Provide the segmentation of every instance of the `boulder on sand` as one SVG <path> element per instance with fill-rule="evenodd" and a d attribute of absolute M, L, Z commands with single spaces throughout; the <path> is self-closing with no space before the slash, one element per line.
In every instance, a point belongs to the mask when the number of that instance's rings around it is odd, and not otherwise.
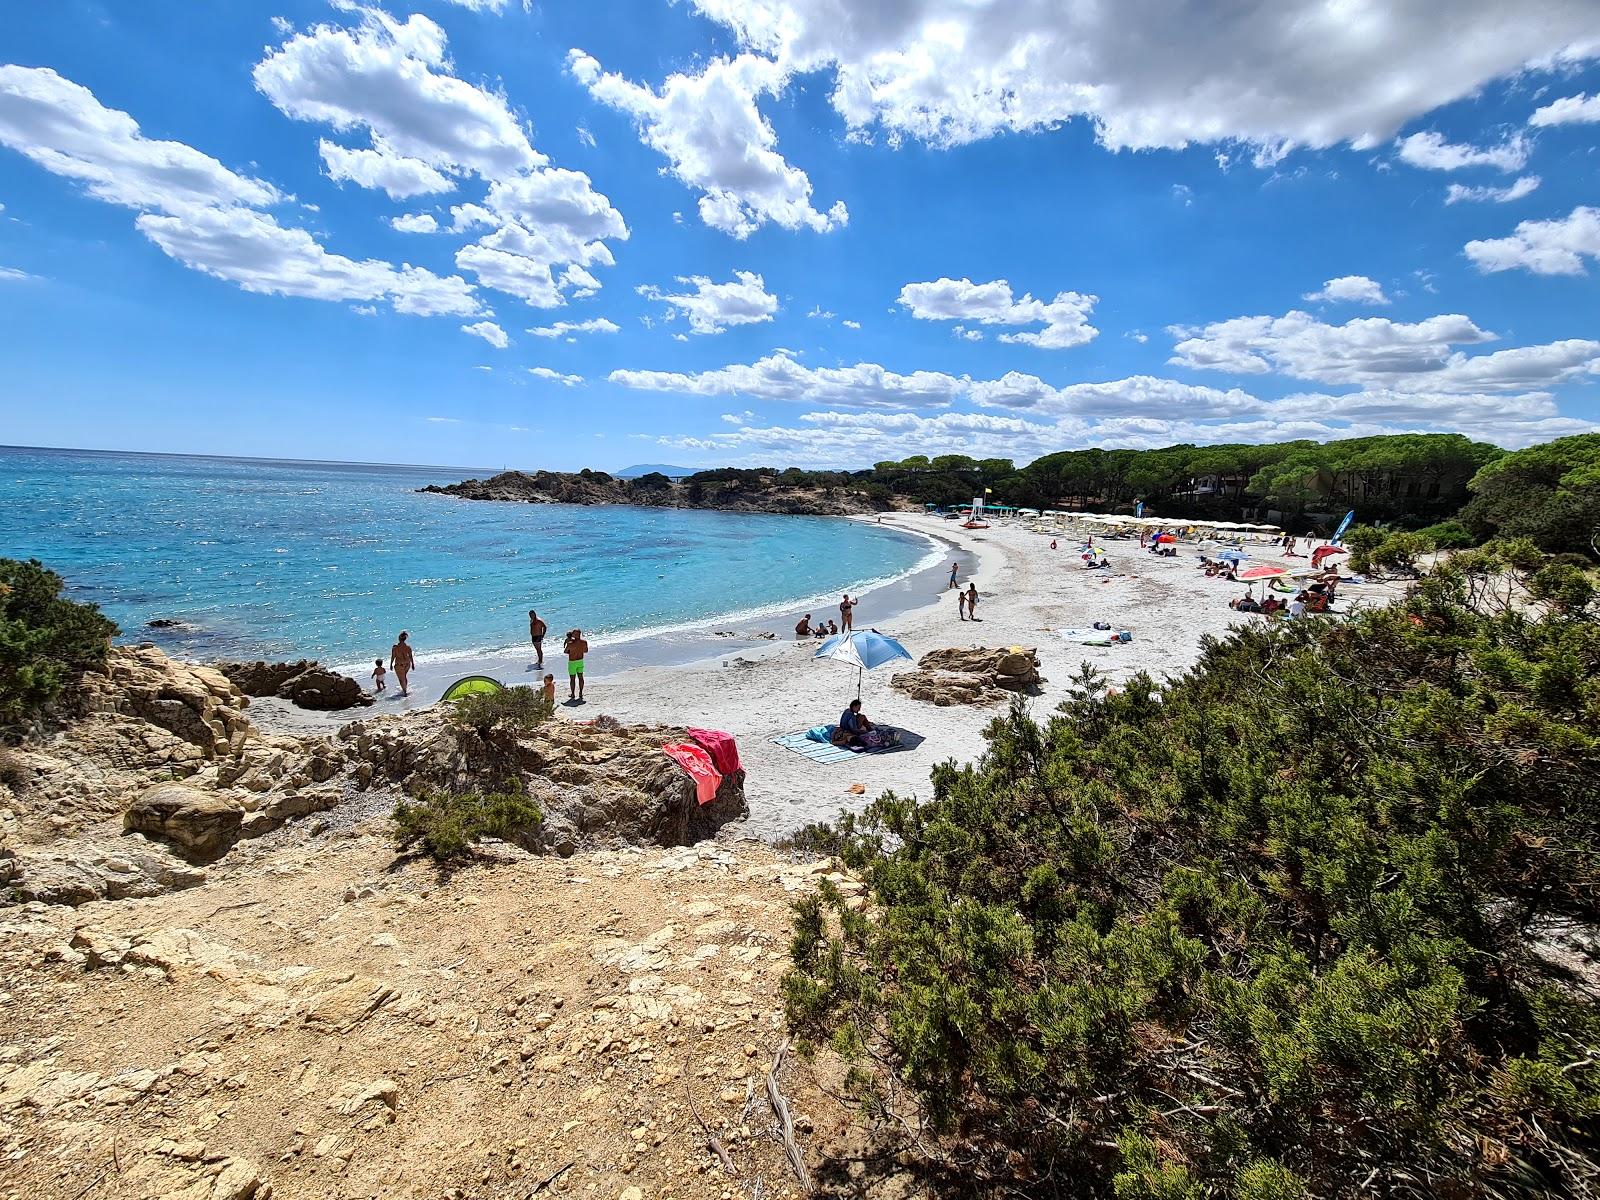
<path fill-rule="evenodd" d="M 1004 700 L 1008 694 L 1029 691 L 1042 683 L 1036 649 L 979 647 L 968 649 L 953 648 L 930 651 L 919 659 L 917 669 L 894 676 L 890 685 L 914 698 L 940 706 L 987 704 Z"/>
<path fill-rule="evenodd" d="M 179 783 L 163 783 L 148 789 L 128 807 L 124 816 L 124 829 L 168 842 L 192 862 L 207 863 L 221 857 L 238 841 L 243 817 L 243 807 L 224 795 Z"/>
<path fill-rule="evenodd" d="M 302 708 L 323 711 L 338 710 L 373 703 L 356 680 L 325 667 L 313 660 L 273 663 L 258 661 L 246 663 L 219 662 L 216 668 L 247 696 L 283 698 Z"/>

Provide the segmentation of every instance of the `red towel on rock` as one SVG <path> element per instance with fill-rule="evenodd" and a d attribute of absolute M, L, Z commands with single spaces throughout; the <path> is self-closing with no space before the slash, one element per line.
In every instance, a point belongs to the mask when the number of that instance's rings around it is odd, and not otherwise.
<path fill-rule="evenodd" d="M 663 751 L 686 771 L 695 783 L 698 802 L 702 805 L 710 803 L 715 797 L 722 779 L 709 754 L 698 745 L 676 743 L 663 745 Z"/>
<path fill-rule="evenodd" d="M 709 753 L 717 769 L 725 776 L 741 770 L 741 764 L 734 737 L 724 732 L 693 728 L 688 728 L 687 733 Z"/>

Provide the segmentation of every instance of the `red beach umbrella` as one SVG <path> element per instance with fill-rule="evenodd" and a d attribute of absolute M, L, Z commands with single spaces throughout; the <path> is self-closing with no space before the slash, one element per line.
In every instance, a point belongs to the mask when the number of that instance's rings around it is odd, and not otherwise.
<path fill-rule="evenodd" d="M 1260 564 L 1238 573 L 1237 578 L 1241 581 L 1247 581 L 1262 580 L 1279 577 L 1289 574 L 1289 569 L 1283 566 L 1275 564 Z"/>

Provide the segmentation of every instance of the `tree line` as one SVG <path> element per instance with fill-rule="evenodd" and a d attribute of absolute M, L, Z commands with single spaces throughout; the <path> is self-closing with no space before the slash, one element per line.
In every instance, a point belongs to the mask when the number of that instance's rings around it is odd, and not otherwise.
<path fill-rule="evenodd" d="M 1303 440 L 1264 444 L 1180 445 L 1151 449 L 1082 449 L 1045 455 L 1020 468 L 1010 459 L 949 454 L 880 461 L 864 470 L 807 470 L 795 467 L 719 468 L 697 472 L 685 480 L 695 503 L 726 493 L 792 488 L 861 490 L 885 506 L 895 501 L 946 507 L 968 503 L 976 496 L 1021 507 L 1127 512 L 1140 500 L 1151 514 L 1179 519 L 1236 519 L 1246 512 L 1274 511 L 1291 532 L 1322 531 L 1352 508 L 1363 523 L 1422 533 L 1428 546 L 1454 548 L 1475 545 L 1495 536 L 1528 537 L 1544 551 L 1600 554 L 1592 544 L 1600 521 L 1600 434 L 1577 435 L 1513 452 L 1457 434 L 1400 434 L 1319 442 Z M 632 482 L 638 489 L 671 486 L 665 475 L 651 475 Z"/>

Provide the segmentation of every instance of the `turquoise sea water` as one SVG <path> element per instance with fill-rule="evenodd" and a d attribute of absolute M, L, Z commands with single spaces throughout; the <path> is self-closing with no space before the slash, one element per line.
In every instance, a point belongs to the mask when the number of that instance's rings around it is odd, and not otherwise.
<path fill-rule="evenodd" d="M 0 448 L 0 556 L 38 558 L 67 578 L 73 598 L 94 601 L 123 628 L 124 640 L 150 640 L 175 653 L 198 658 L 317 657 L 336 664 L 366 663 L 386 652 L 396 632 L 407 628 L 422 657 L 493 650 L 526 643 L 527 609 L 536 608 L 549 625 L 553 648 L 573 625 L 602 640 L 642 631 L 682 627 L 723 615 L 771 611 L 903 573 L 925 559 L 926 543 L 896 531 L 838 519 L 627 508 L 473 502 L 415 492 L 423 484 L 452 482 L 474 472 L 434 468 Z M 182 622 L 177 628 L 148 628 L 156 618 Z"/>

